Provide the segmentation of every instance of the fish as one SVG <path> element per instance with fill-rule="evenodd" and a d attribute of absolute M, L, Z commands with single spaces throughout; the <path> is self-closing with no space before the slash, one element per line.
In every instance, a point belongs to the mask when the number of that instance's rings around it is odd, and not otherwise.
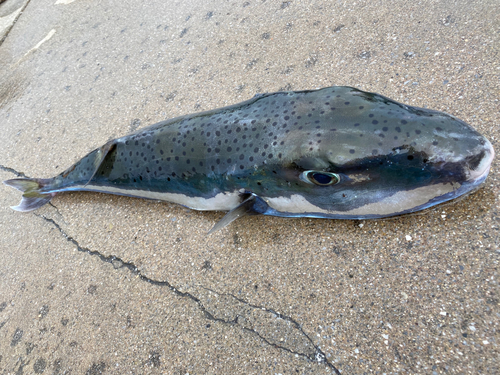
<path fill-rule="evenodd" d="M 56 177 L 46 179 L 30 178 L 9 179 L 3 183 L 23 192 L 22 201 L 12 209 L 19 211 L 31 211 L 43 206 L 59 193 L 75 191 L 92 191 L 171 202 L 196 210 L 229 211 L 208 233 L 219 230 L 240 217 L 257 214 L 275 216 L 338 219 L 375 219 L 416 212 L 456 198 L 476 190 L 486 179 L 495 153 L 491 143 L 482 135 L 460 119 L 442 112 L 402 104 L 382 95 L 344 86 L 334 86 L 315 90 L 293 91 L 259 94 L 248 100 L 234 105 L 162 121 L 113 140 L 94 150 Z"/>

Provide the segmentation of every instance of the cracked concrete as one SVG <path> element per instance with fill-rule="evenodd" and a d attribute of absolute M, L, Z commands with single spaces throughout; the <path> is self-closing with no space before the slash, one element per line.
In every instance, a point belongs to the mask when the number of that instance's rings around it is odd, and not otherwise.
<path fill-rule="evenodd" d="M 254 306 L 241 299 L 229 294 L 221 294 L 207 288 L 201 287 L 193 288 L 199 292 L 195 295 L 186 292 L 182 292 L 167 281 L 160 281 L 151 279 L 143 275 L 133 263 L 126 262 L 116 256 L 105 256 L 96 251 L 81 247 L 76 240 L 66 234 L 58 223 L 52 219 L 44 216 L 35 214 L 37 216 L 54 225 L 65 238 L 77 247 L 78 251 L 84 252 L 92 256 L 96 256 L 102 261 L 112 264 L 115 269 L 125 267 L 143 281 L 156 286 L 166 287 L 178 296 L 190 299 L 196 303 L 207 319 L 217 322 L 239 326 L 245 331 L 255 335 L 269 345 L 286 351 L 319 363 L 324 363 L 336 372 L 340 374 L 336 368 L 328 361 L 320 348 L 314 345 L 310 337 L 303 331 L 298 323 L 289 317 L 261 306 Z"/>
<path fill-rule="evenodd" d="M 223 214 L 215 212 L 198 213 L 170 204 L 100 194 L 80 193 L 61 195 L 35 213 L 23 214 L 8 209 L 20 199 L 16 190 L 0 187 L 0 254 L 0 373 L 86 373 L 91 374 L 158 373 L 498 373 L 498 326 L 499 186 L 496 160 L 484 188 L 464 200 L 417 215 L 388 220 L 363 222 L 249 217 L 207 238 L 206 233 Z M 0 114 L 1 132 L 0 178 L 53 176 L 107 140 L 165 118 L 235 103 L 262 92 L 348 84 L 411 104 L 444 110 L 463 119 L 485 134 L 498 150 L 499 120 L 498 48 L 499 6 L 496 1 L 423 3 L 399 1 L 389 5 L 363 1 L 349 4 L 327 1 L 246 1 L 222 4 L 215 1 L 87 3 L 83 1 L 30 0 L 0 46 Z"/>

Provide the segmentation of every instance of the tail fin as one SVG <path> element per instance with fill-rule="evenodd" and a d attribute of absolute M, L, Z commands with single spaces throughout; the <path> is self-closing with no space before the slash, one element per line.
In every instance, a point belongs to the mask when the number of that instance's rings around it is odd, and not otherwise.
<path fill-rule="evenodd" d="M 17 211 L 25 212 L 34 210 L 48 203 L 55 194 L 55 193 L 44 194 L 40 192 L 40 189 L 47 185 L 53 179 L 40 179 L 18 178 L 4 181 L 5 184 L 23 192 L 24 193 L 21 202 L 16 206 L 11 206 L 11 208 Z"/>

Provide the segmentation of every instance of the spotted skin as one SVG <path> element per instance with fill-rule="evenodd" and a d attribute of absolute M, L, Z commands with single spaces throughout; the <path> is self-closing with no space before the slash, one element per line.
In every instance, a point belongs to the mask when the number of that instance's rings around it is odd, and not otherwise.
<path fill-rule="evenodd" d="M 92 152 L 62 174 L 34 189 L 41 194 L 54 194 L 65 191 L 86 190 L 165 200 L 201 210 L 232 210 L 250 195 L 259 199 L 260 205 L 247 210 L 270 215 L 360 219 L 383 217 L 416 211 L 454 198 L 475 189 L 487 176 L 494 152 L 489 141 L 464 122 L 444 113 L 403 105 L 383 96 L 348 87 L 331 87 L 313 91 L 283 92 L 260 95 L 239 104 L 219 109 L 180 117 L 155 124 L 113 141 Z M 304 178 L 304 170 L 331 174 L 318 176 L 328 183 L 330 175 L 338 176 L 337 182 L 327 186 L 320 186 Z"/>

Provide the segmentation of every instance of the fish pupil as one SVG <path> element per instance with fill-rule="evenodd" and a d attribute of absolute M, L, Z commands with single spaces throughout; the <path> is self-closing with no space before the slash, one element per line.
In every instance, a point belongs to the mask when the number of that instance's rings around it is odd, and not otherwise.
<path fill-rule="evenodd" d="M 313 174 L 313 176 L 314 180 L 320 184 L 328 184 L 330 183 L 332 179 L 331 176 L 330 176 L 323 174 L 315 173 L 317 174 Z"/>
<path fill-rule="evenodd" d="M 317 185 L 323 186 L 327 186 L 333 184 L 339 183 L 339 179 L 336 174 L 324 172 L 318 172 L 312 171 L 307 174 L 308 179 L 312 182 Z"/>

